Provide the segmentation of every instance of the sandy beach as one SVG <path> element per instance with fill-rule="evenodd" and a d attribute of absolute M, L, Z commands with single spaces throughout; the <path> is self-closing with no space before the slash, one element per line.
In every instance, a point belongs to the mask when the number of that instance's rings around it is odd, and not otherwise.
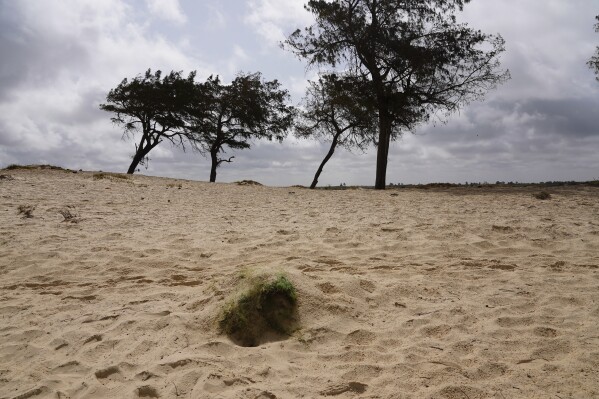
<path fill-rule="evenodd" d="M 475 188 L 367 190 L 316 190 L 199 182 L 143 176 L 94 178 L 94 172 L 73 173 L 59 170 L 4 170 L 0 185 L 0 398 L 241 398 L 245 399 L 324 398 L 539 398 L 599 398 L 599 187 L 547 187 L 552 199 L 538 200 L 531 195 L 540 188 Z M 288 339 L 242 348 L 218 331 L 218 317 L 246 274 L 283 273 L 297 287 L 299 327 Z"/>

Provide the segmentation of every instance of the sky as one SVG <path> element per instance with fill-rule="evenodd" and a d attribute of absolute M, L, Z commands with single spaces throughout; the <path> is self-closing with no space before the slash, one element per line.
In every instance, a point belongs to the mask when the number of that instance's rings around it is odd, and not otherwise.
<path fill-rule="evenodd" d="M 74 169 L 126 172 L 135 149 L 135 141 L 123 139 L 122 130 L 110 122 L 110 114 L 99 109 L 107 94 L 124 78 L 132 78 L 148 70 L 197 72 L 197 81 L 219 74 L 224 82 L 230 82 L 238 72 L 261 72 L 266 80 L 278 79 L 290 93 L 294 105 L 301 103 L 307 82 L 317 73 L 279 45 L 293 30 L 310 25 L 313 17 L 303 9 L 304 0 L 0 0 L 0 168 L 12 164 L 52 164 Z M 506 41 L 506 52 L 501 56 L 502 67 L 510 70 L 512 79 L 443 121 L 427 124 L 405 134 L 390 147 L 387 183 L 469 182 L 575 180 L 579 181 L 599 179 L 599 82 L 585 64 L 599 44 L 599 33 L 594 32 L 595 15 L 599 14 L 599 0 L 472 0 L 457 17 L 472 27 L 491 34 L 501 34 Z M 249 150 L 227 152 L 235 161 L 218 168 L 217 181 L 228 182 L 250 179 L 272 186 L 309 185 L 318 166 L 328 150 L 329 143 L 295 138 L 291 135 L 282 143 L 255 140 Z M 185 153 L 165 142 L 150 152 L 148 169 L 142 167 L 141 174 L 207 181 L 210 173 L 210 160 L 188 149 Z M 373 147 L 364 152 L 339 149 L 324 169 L 319 185 L 374 185 L 377 150 Z"/>

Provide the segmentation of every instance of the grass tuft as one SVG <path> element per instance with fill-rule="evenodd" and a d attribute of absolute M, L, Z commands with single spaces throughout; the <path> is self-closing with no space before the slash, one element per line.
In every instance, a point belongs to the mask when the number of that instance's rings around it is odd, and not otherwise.
<path fill-rule="evenodd" d="M 262 184 L 256 181 L 250 180 L 244 180 L 235 182 L 237 185 L 243 185 L 258 186 L 262 186 Z"/>
<path fill-rule="evenodd" d="M 22 214 L 23 216 L 23 218 L 33 218 L 33 211 L 35 210 L 36 206 L 32 205 L 20 205 L 18 208 L 18 214 Z"/>
<path fill-rule="evenodd" d="M 94 181 L 95 180 L 100 180 L 107 179 L 111 180 L 115 179 L 128 180 L 129 176 L 124 174 L 114 173 L 104 172 L 100 172 L 98 173 L 94 173 L 92 177 Z"/>
<path fill-rule="evenodd" d="M 542 200 L 546 200 L 551 198 L 551 196 L 548 192 L 544 191 L 540 191 L 542 192 L 534 193 L 533 196 L 537 199 Z"/>
<path fill-rule="evenodd" d="M 237 299 L 226 304 L 223 310 L 219 323 L 220 330 L 225 333 L 235 342 L 242 346 L 250 347 L 257 346 L 275 337 L 287 336 L 292 333 L 296 322 L 297 304 L 297 295 L 293 284 L 282 274 L 273 279 L 269 279 L 263 276 L 251 278 L 248 289 L 241 294 Z"/>

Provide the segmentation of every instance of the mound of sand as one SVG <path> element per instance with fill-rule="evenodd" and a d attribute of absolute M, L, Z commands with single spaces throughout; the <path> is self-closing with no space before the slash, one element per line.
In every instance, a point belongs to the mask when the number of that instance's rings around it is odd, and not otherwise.
<path fill-rule="evenodd" d="M 302 190 L 206 183 L 137 176 L 127 179 L 93 179 L 93 174 L 42 169 L 9 171 L 14 180 L 0 180 L 0 398 L 319 398 L 599 398 L 599 189 L 585 187 L 551 189 L 551 200 L 539 201 L 526 189 L 457 188 L 385 192 L 366 190 Z M 217 317 L 247 271 L 285 273 L 297 288 L 299 329 L 289 337 L 251 347 L 239 347 L 219 332 Z M 18 213 L 19 207 L 33 207 L 30 218 Z M 75 216 L 67 224 L 64 210 Z"/>

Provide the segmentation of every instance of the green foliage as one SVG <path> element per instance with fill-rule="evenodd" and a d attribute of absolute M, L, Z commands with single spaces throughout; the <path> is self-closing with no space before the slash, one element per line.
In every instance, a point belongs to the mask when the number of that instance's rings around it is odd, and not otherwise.
<path fill-rule="evenodd" d="M 195 105 L 196 93 L 194 80 L 196 75 L 195 71 L 190 73 L 187 78 L 182 77 L 182 72 L 172 71 L 163 78 L 160 70 L 153 73 L 148 69 L 144 75 L 139 75 L 131 80 L 125 79 L 115 88 L 109 91 L 106 99 L 107 103 L 100 105 L 100 109 L 115 114 L 111 119 L 113 123 L 123 128 L 125 138 L 138 132 L 142 134 L 127 173 L 133 173 L 139 164 L 147 166 L 149 152 L 159 144 L 165 140 L 174 145 L 184 147 L 185 131 L 184 131 L 186 116 Z"/>
<path fill-rule="evenodd" d="M 220 153 L 225 153 L 225 148 L 236 149 L 245 149 L 250 148 L 250 139 L 265 139 L 282 141 L 292 124 L 295 112 L 294 108 L 287 105 L 289 98 L 287 90 L 282 89 L 278 80 L 268 81 L 263 80 L 260 72 L 252 74 L 240 74 L 228 85 L 222 83 L 219 77 L 210 76 L 205 83 L 197 84 L 196 89 L 198 106 L 189 114 L 189 122 L 188 131 L 193 140 L 194 146 L 202 152 L 210 154 L 212 163 L 210 181 L 215 181 L 217 168 L 224 162 L 231 162 L 233 157 L 227 158 L 221 157 Z"/>
<path fill-rule="evenodd" d="M 326 65 L 342 68 L 347 75 L 358 81 L 363 101 L 370 102 L 376 108 L 379 121 L 378 132 L 377 178 L 375 188 L 384 189 L 389 142 L 439 113 L 452 113 L 468 102 L 481 97 L 490 89 L 509 77 L 509 73 L 499 70 L 499 56 L 504 50 L 504 40 L 499 36 L 488 35 L 457 22 L 455 15 L 468 0 L 388 0 L 310 0 L 305 8 L 315 16 L 315 24 L 303 30 L 297 29 L 285 42 L 298 56 L 306 59 L 310 65 Z"/>
<path fill-rule="evenodd" d="M 235 300 L 230 302 L 225 306 L 219 323 L 220 329 L 236 342 L 243 346 L 256 346 L 275 335 L 288 335 L 292 332 L 296 320 L 297 294 L 293 285 L 284 275 L 279 275 L 275 280 L 269 280 L 263 277 L 250 278 L 249 288 L 245 291 Z"/>
<path fill-rule="evenodd" d="M 317 137 L 331 142 L 330 148 L 316 173 L 310 188 L 315 188 L 319 177 L 325 165 L 331 158 L 337 146 L 343 147 L 349 150 L 356 148 L 363 151 L 370 143 L 375 142 L 375 134 L 378 124 L 377 111 L 371 98 L 368 97 L 368 90 L 364 90 L 361 80 L 348 75 L 339 75 L 333 73 L 321 75 L 317 81 L 310 82 L 307 91 L 307 95 L 304 101 L 304 110 L 301 114 L 301 118 L 296 125 L 296 136 L 307 138 Z"/>

